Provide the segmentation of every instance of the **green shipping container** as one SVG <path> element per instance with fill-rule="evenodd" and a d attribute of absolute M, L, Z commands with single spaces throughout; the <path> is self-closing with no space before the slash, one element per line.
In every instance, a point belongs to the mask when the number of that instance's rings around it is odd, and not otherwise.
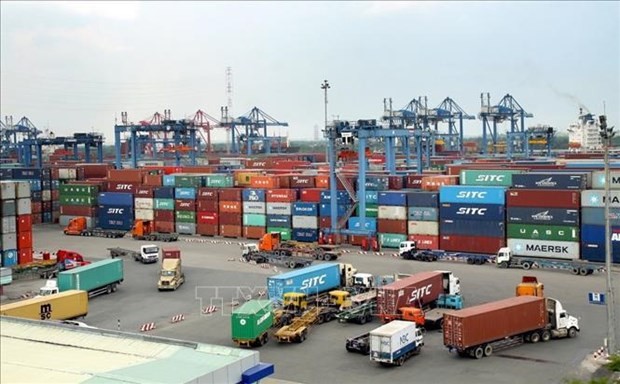
<path fill-rule="evenodd" d="M 262 214 L 243 214 L 243 226 L 259 226 L 265 227 L 266 225 L 266 215 Z"/>
<path fill-rule="evenodd" d="M 465 185 L 499 186 L 512 186 L 512 175 L 523 173 L 521 170 L 490 170 L 486 169 L 484 170 L 462 170 L 460 174 L 460 184 Z"/>
<path fill-rule="evenodd" d="M 399 248 L 400 243 L 407 240 L 407 236 L 402 234 L 379 233 L 379 242 L 381 247 L 392 248 Z"/>
<path fill-rule="evenodd" d="M 57 283 L 59 291 L 63 292 L 69 290 L 77 290 L 92 291 L 114 283 L 120 283 L 124 278 L 123 260 L 117 258 L 113 259 L 106 259 L 92 263 L 88 265 L 61 272 L 58 275 Z"/>
<path fill-rule="evenodd" d="M 59 200 L 61 205 L 66 205 L 89 206 L 93 206 L 97 205 L 97 197 L 81 196 L 59 196 Z"/>
<path fill-rule="evenodd" d="M 543 240 L 560 241 L 575 242 L 580 241 L 580 234 L 579 227 L 529 224 L 507 224 L 507 238 L 512 238 L 536 240 Z"/>
<path fill-rule="evenodd" d="M 205 178 L 205 183 L 207 187 L 215 187 L 230 188 L 234 186 L 233 177 L 229 175 L 206 175 Z"/>
<path fill-rule="evenodd" d="M 240 307 L 234 310 L 231 317 L 231 323 L 232 339 L 235 341 L 253 341 L 269 330 L 273 323 L 273 311 L 271 301 L 267 300 L 252 300 L 245 303 Z"/>
<path fill-rule="evenodd" d="M 84 185 L 60 184 L 59 196 L 77 196 L 92 197 L 96 197 L 99 191 L 99 186 Z"/>
<path fill-rule="evenodd" d="M 366 207 L 366 215 L 364 216 L 374 218 L 378 217 L 378 205 L 376 204 L 367 204 Z M 355 209 L 356 216 L 360 216 L 359 211 L 359 206 Z"/>
<path fill-rule="evenodd" d="M 280 233 L 281 237 L 281 240 L 285 241 L 286 240 L 291 240 L 292 237 L 290 228 L 272 227 L 267 227 L 266 232 L 269 233 Z"/>
<path fill-rule="evenodd" d="M 157 210 L 174 210 L 175 206 L 175 204 L 174 199 L 165 199 L 157 198 L 155 199 L 154 200 L 154 209 Z"/>
<path fill-rule="evenodd" d="M 193 187 L 197 188 L 203 186 L 203 177 L 199 175 L 189 175 L 183 176 L 175 175 L 175 187 Z"/>
<path fill-rule="evenodd" d="M 176 210 L 175 215 L 176 222 L 187 223 L 195 223 L 196 221 L 196 213 L 193 211 L 177 211 Z"/>

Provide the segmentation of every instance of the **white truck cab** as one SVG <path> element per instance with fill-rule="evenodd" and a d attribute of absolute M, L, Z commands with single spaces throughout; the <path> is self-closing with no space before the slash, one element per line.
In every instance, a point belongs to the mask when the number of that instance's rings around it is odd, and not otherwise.
<path fill-rule="evenodd" d="M 142 260 L 142 262 L 147 263 L 154 263 L 158 261 L 159 259 L 159 254 L 160 250 L 158 246 L 154 244 L 150 244 L 146 245 L 142 245 L 140 248 L 140 252 Z"/>
<path fill-rule="evenodd" d="M 417 250 L 417 243 L 414 241 L 404 241 L 399 244 L 399 255 L 401 256 L 406 253 L 409 252 L 416 252 Z"/>
<path fill-rule="evenodd" d="M 353 275 L 353 285 L 355 286 L 367 288 L 371 288 L 375 287 L 375 283 L 373 274 L 368 273 L 357 273 Z"/>
<path fill-rule="evenodd" d="M 496 264 L 501 267 L 507 267 L 510 263 L 512 256 L 512 252 L 510 248 L 508 247 L 503 247 L 498 250 L 496 258 Z"/>
<path fill-rule="evenodd" d="M 569 315 L 562 305 L 561 302 L 556 299 L 548 298 L 546 300 L 547 311 L 549 316 L 550 330 L 554 338 L 568 337 L 572 338 L 576 336 L 577 332 L 580 331 L 578 319 L 573 316 Z"/>
<path fill-rule="evenodd" d="M 461 291 L 460 286 L 460 279 L 454 275 L 451 271 L 439 270 L 435 271 L 443 274 L 443 290 L 446 294 L 451 295 L 460 295 Z"/>
<path fill-rule="evenodd" d="M 38 297 L 43 296 L 47 296 L 59 293 L 59 291 L 56 280 L 47 280 L 45 286 L 41 287 L 37 296 Z"/>
<path fill-rule="evenodd" d="M 242 252 L 242 256 L 244 256 L 254 252 L 258 252 L 259 250 L 258 244 L 256 243 L 245 243 L 241 245 Z"/>

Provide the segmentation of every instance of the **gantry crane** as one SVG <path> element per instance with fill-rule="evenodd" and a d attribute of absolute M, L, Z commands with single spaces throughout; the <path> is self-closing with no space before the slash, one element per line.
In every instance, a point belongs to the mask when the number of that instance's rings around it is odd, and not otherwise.
<path fill-rule="evenodd" d="M 202 110 L 199 109 L 191 118 L 194 124 L 198 129 L 198 133 L 203 139 L 206 145 L 205 153 L 209 153 L 213 152 L 213 148 L 211 142 L 211 131 L 215 128 L 222 126 L 220 122 L 216 119 Z M 203 131 L 207 136 L 203 135 Z"/>
<path fill-rule="evenodd" d="M 278 136 L 268 136 L 267 127 L 274 126 L 288 127 L 288 123 L 278 121 L 257 107 L 252 108 L 249 112 L 235 119 L 230 119 L 227 115 L 227 108 L 222 107 L 222 117 L 220 126 L 225 127 L 229 130 L 232 147 L 231 153 L 241 153 L 244 149 L 247 155 L 252 155 L 252 148 L 255 143 L 262 143 L 262 152 L 269 154 L 274 148 L 278 153 L 282 151 L 284 137 Z"/>
<path fill-rule="evenodd" d="M 25 115 L 15 124 L 13 124 L 13 116 L 5 116 L 5 122 L 0 121 L 0 129 L 1 133 L 0 138 L 0 145 L 2 153 L 2 157 L 19 159 L 21 156 L 19 143 L 25 140 L 34 140 L 42 133 Z"/>
<path fill-rule="evenodd" d="M 510 130 L 507 134 L 506 146 L 509 153 L 522 151 L 526 153 L 529 151 L 528 146 L 528 134 L 525 129 L 525 118 L 532 118 L 533 114 L 527 113 L 515 99 L 510 94 L 506 94 L 497 105 L 490 106 L 490 93 L 481 93 L 481 110 L 479 117 L 482 121 L 482 154 L 488 154 L 488 135 L 490 135 L 493 147 L 493 152 L 496 152 L 500 144 L 498 141 L 497 124 L 506 121 L 510 121 Z"/>
<path fill-rule="evenodd" d="M 427 119 L 434 129 L 433 136 L 440 138 L 444 143 L 446 149 L 450 151 L 458 150 L 462 156 L 464 152 L 463 143 L 463 120 L 466 119 L 470 120 L 476 117 L 468 114 L 450 97 L 446 97 L 439 106 L 429 111 Z M 438 127 L 439 123 L 448 123 L 448 129 L 447 133 L 439 133 Z M 432 145 L 434 155 L 435 146 Z"/>

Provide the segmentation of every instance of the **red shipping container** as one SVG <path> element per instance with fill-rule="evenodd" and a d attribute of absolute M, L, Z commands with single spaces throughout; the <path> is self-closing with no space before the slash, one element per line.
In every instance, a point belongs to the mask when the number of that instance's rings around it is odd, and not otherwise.
<path fill-rule="evenodd" d="M 32 262 L 33 260 L 33 252 L 32 248 L 26 248 L 18 250 L 18 264 L 21 265 L 27 264 Z"/>
<path fill-rule="evenodd" d="M 289 183 L 291 188 L 314 188 L 315 186 L 315 178 L 314 176 L 302 175 L 297 175 L 293 176 L 289 176 Z"/>
<path fill-rule="evenodd" d="M 220 236 L 234 238 L 238 238 L 242 237 L 242 228 L 241 226 L 229 225 L 221 225 L 220 224 L 219 229 Z"/>
<path fill-rule="evenodd" d="M 403 189 L 404 185 L 404 180 L 403 176 L 393 175 L 392 176 L 388 176 L 388 188 L 391 190 L 399 190 Z"/>
<path fill-rule="evenodd" d="M 95 217 L 97 214 L 97 207 L 89 206 L 82 206 L 64 205 L 60 205 L 60 214 L 63 215 L 74 216 L 78 216 Z"/>
<path fill-rule="evenodd" d="M 297 190 L 291 189 L 272 189 L 266 191 L 266 202 L 297 202 Z"/>
<path fill-rule="evenodd" d="M 107 173 L 107 177 L 110 182 L 127 183 L 132 183 L 141 184 L 143 180 L 143 176 L 147 171 L 140 169 L 109 169 Z"/>
<path fill-rule="evenodd" d="M 196 204 L 195 200 L 181 199 L 176 199 L 175 202 L 175 210 L 180 211 L 196 211 Z"/>
<path fill-rule="evenodd" d="M 243 228 L 243 237 L 247 238 L 248 239 L 260 239 L 266 234 L 266 230 L 265 227 L 245 226 Z"/>
<path fill-rule="evenodd" d="M 228 225 L 241 226 L 243 223 L 242 215 L 240 214 L 221 214 L 219 217 L 219 224 L 222 225 Z"/>
<path fill-rule="evenodd" d="M 422 179 L 427 176 L 425 175 L 407 175 L 405 179 L 405 188 L 410 189 L 421 189 L 422 183 Z"/>
<path fill-rule="evenodd" d="M 209 174 L 213 173 L 215 171 L 215 167 L 209 166 L 199 165 L 195 165 L 197 166 L 183 166 L 182 169 L 181 173 L 190 173 L 197 174 L 195 173 Z"/>
<path fill-rule="evenodd" d="M 315 186 L 318 188 L 325 189 L 329 188 L 329 175 L 317 175 L 315 178 Z"/>
<path fill-rule="evenodd" d="M 439 238 L 440 244 L 440 249 L 448 251 L 455 251 L 476 253 L 489 254 L 496 254 L 499 249 L 506 246 L 506 242 L 504 238 L 480 237 L 476 237 L 452 235 L 444 235 Z"/>
<path fill-rule="evenodd" d="M 219 204 L 218 201 L 198 200 L 196 204 L 197 207 L 196 210 L 199 211 L 218 212 L 219 208 Z"/>
<path fill-rule="evenodd" d="M 30 232 L 32 229 L 32 218 L 30 214 L 26 215 L 21 215 L 17 216 L 16 228 L 18 233 L 23 232 Z"/>
<path fill-rule="evenodd" d="M 525 207 L 558 208 L 579 209 L 580 205 L 580 191 L 562 190 L 534 190 L 520 189 L 518 190 L 509 190 L 506 195 L 506 206 Z"/>
<path fill-rule="evenodd" d="M 223 188 L 218 190 L 218 195 L 219 201 L 241 201 L 242 199 L 242 195 L 243 189 L 239 188 Z"/>
<path fill-rule="evenodd" d="M 173 247 L 164 247 L 163 246 L 162 251 L 163 258 L 178 259 L 182 258 L 181 257 L 181 252 L 179 248 Z"/>
<path fill-rule="evenodd" d="M 156 232 L 167 233 L 174 233 L 175 231 L 175 225 L 174 221 L 163 221 L 155 220 L 154 224 L 155 230 Z M 173 211 L 168 211 L 171 212 Z"/>
<path fill-rule="evenodd" d="M 153 198 L 153 187 L 151 186 L 141 186 L 137 187 L 135 192 L 134 195 L 135 198 Z"/>
<path fill-rule="evenodd" d="M 42 212 L 42 203 L 40 202 L 31 202 L 31 210 L 33 214 L 37 214 Z M 34 222 L 33 220 L 33 224 L 37 224 Z"/>
<path fill-rule="evenodd" d="M 219 189 L 202 187 L 198 189 L 197 198 L 198 200 L 219 201 L 219 197 L 218 190 Z"/>
<path fill-rule="evenodd" d="M 319 219 L 319 228 L 331 228 L 331 217 L 325 217 L 321 216 Z"/>
<path fill-rule="evenodd" d="M 217 212 L 202 211 L 198 211 L 196 215 L 196 220 L 198 224 L 203 224 L 216 225 L 216 227 L 219 223 L 219 216 Z"/>
<path fill-rule="evenodd" d="M 143 184 L 147 186 L 162 186 L 163 180 L 163 175 L 159 174 L 145 174 L 143 178 Z"/>
<path fill-rule="evenodd" d="M 219 225 L 207 224 L 197 224 L 196 229 L 197 234 L 204 236 L 218 236 L 219 234 Z"/>
<path fill-rule="evenodd" d="M 32 232 L 22 232 L 17 234 L 17 245 L 18 249 L 24 249 L 33 248 L 33 243 Z"/>
<path fill-rule="evenodd" d="M 107 185 L 107 191 L 110 192 L 117 192 L 130 193 L 135 194 L 137 187 L 141 184 L 139 183 L 117 182 L 108 182 Z"/>
<path fill-rule="evenodd" d="M 51 200 L 54 201 L 58 201 L 59 199 L 59 190 L 51 190 Z"/>
<path fill-rule="evenodd" d="M 427 191 L 438 191 L 442 185 L 458 185 L 459 181 L 459 176 L 435 175 L 437 176 L 427 176 L 422 179 L 421 189 Z"/>
<path fill-rule="evenodd" d="M 106 178 L 108 174 L 108 170 L 113 168 L 110 164 L 88 163 L 81 163 L 76 165 L 77 173 L 77 179 L 82 180 L 93 178 Z"/>
<path fill-rule="evenodd" d="M 238 201 L 220 201 L 219 206 L 219 212 L 223 217 L 223 213 L 239 213 L 239 215 L 242 211 L 242 203 Z"/>
<path fill-rule="evenodd" d="M 418 249 L 427 250 L 435 250 L 439 249 L 439 236 L 423 235 L 409 235 L 408 238 L 409 241 L 415 241 Z"/>
<path fill-rule="evenodd" d="M 42 222 L 42 215 L 39 213 L 34 213 L 31 215 L 32 219 L 32 224 L 34 225 L 43 223 Z"/>
<path fill-rule="evenodd" d="M 321 197 L 321 193 L 322 189 L 310 188 L 308 189 L 302 189 L 299 194 L 300 196 L 300 201 L 305 202 L 309 202 L 320 203 Z"/>
<path fill-rule="evenodd" d="M 170 210 L 154 210 L 154 218 L 156 222 L 162 221 L 163 222 L 174 222 L 175 216 L 175 215 L 174 211 Z"/>
<path fill-rule="evenodd" d="M 368 238 L 367 236 L 351 235 L 350 235 L 348 239 L 349 244 L 355 246 L 361 246 L 364 240 Z"/>
<path fill-rule="evenodd" d="M 253 188 L 278 188 L 282 187 L 281 183 L 281 176 L 250 176 L 250 186 Z"/>
<path fill-rule="evenodd" d="M 41 208 L 42 212 L 49 212 L 52 210 L 52 206 L 51 201 L 43 201 L 41 204 Z"/>
<path fill-rule="evenodd" d="M 406 235 L 408 231 L 408 224 L 406 220 L 397 220 L 381 219 L 377 219 L 377 232 L 382 233 L 404 234 Z"/>
<path fill-rule="evenodd" d="M 249 169 L 263 169 L 270 168 L 271 166 L 272 161 L 270 160 L 257 160 L 250 159 L 246 160 L 246 168 Z"/>

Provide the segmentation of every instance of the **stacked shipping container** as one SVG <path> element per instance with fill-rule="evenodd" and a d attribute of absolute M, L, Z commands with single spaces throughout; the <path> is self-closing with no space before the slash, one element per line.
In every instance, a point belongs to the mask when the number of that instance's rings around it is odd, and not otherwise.
<path fill-rule="evenodd" d="M 412 241 L 416 241 L 419 249 L 439 249 L 439 192 L 420 191 L 418 192 L 409 192 L 407 195 L 408 235 L 408 239 Z"/>
<path fill-rule="evenodd" d="M 31 187 L 31 183 L 24 181 L 2 181 L 0 184 L 0 214 L 1 218 L 0 225 L 0 261 L 2 266 L 8 267 L 17 264 L 25 264 L 32 261 L 32 257 L 33 239 L 32 234 Z"/>
<path fill-rule="evenodd" d="M 383 247 L 394 248 L 398 248 L 400 243 L 407 240 L 408 229 L 407 212 L 407 193 L 400 191 L 385 191 L 378 193 L 378 212 L 377 229 L 379 244 Z"/>
<path fill-rule="evenodd" d="M 100 191 L 98 185 L 68 184 L 62 184 L 59 189 L 60 207 L 60 214 L 59 221 L 60 225 L 65 226 L 75 217 L 85 217 L 86 219 L 88 228 L 93 228 L 97 226 L 98 216 L 98 204 L 97 197 Z"/>

